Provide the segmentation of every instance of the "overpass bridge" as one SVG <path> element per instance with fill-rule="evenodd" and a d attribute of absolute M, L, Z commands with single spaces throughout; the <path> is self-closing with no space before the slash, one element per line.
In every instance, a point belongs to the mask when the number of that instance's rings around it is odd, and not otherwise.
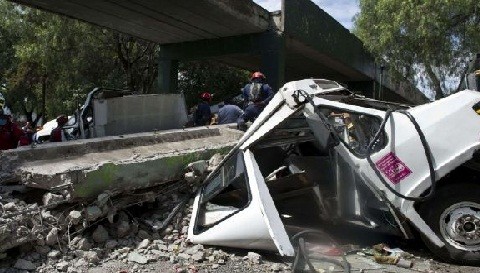
<path fill-rule="evenodd" d="M 327 78 L 345 83 L 353 90 L 362 90 L 366 96 L 373 97 L 379 90 L 382 82 L 384 91 L 383 99 L 401 102 L 422 103 L 428 99 L 410 84 L 394 84 L 375 62 L 373 58 L 364 48 L 362 42 L 329 15 L 309 0 L 282 0 L 282 10 L 270 13 L 250 0 L 67 0 L 60 1 L 50 0 L 11 0 L 11 1 L 78 19 L 112 29 L 160 44 L 159 69 L 159 92 L 177 92 L 178 62 L 187 60 L 210 59 L 252 71 L 260 70 L 267 75 L 269 83 L 276 89 L 287 81 L 313 77 L 318 78 Z"/>

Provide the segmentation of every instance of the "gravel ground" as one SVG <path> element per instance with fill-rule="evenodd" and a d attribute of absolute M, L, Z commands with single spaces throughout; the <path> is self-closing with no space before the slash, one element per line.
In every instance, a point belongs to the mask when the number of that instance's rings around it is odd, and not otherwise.
<path fill-rule="evenodd" d="M 4 267 L 0 268 L 0 272 L 16 273 L 21 272 L 66 272 L 75 273 L 81 272 L 104 273 L 163 272 L 167 273 L 194 272 L 216 273 L 271 272 L 291 272 L 291 260 L 284 259 L 273 253 L 253 252 L 246 250 L 225 249 L 203 246 L 197 246 L 186 243 L 184 239 L 184 234 L 179 233 L 178 238 L 171 242 L 179 248 L 169 248 L 168 240 L 141 239 L 137 235 L 146 236 L 140 229 L 136 236 L 130 239 L 118 240 L 118 246 L 110 250 L 103 248 L 94 247 L 87 251 L 75 250 L 57 255 L 50 255 L 53 250 L 46 257 L 38 261 L 33 259 L 35 267 L 30 270 L 20 270 L 13 268 L 19 261 L 12 260 L 9 264 L 4 261 Z M 416 273 L 420 272 L 431 273 L 469 273 L 480 272 L 480 268 L 446 264 L 433 260 L 430 252 L 424 248 L 423 244 L 417 241 L 404 241 L 395 237 L 385 236 L 359 229 L 336 229 L 345 235 L 341 243 L 363 247 L 367 247 L 380 242 L 386 243 L 393 247 L 399 247 L 412 255 L 408 260 L 413 262 L 413 269 L 400 268 L 396 266 L 379 264 L 373 261 L 372 257 L 361 254 L 351 254 L 347 258 L 352 267 L 352 272 L 385 273 Z M 319 272 L 342 272 L 339 267 L 334 267 L 330 264 L 315 263 Z M 145 261 L 130 259 L 130 253 L 137 253 L 142 257 L 148 257 Z M 32 260 L 32 253 L 26 254 L 18 254 L 17 258 Z M 191 258 L 198 253 L 202 253 L 203 258 L 196 261 Z M 158 249 L 163 249 L 163 245 L 167 246 L 166 251 L 158 252 Z M 88 260 L 88 255 L 93 255 L 93 259 Z M 170 234 L 176 234 L 175 229 Z M 334 237 L 339 235 L 334 232 Z M 156 256 L 151 254 L 160 254 Z"/>

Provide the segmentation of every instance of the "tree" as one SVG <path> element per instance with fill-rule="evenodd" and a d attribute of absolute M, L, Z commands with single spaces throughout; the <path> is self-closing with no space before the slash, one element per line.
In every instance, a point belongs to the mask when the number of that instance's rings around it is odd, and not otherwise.
<path fill-rule="evenodd" d="M 461 78 L 465 70 L 468 61 L 472 54 L 480 51 L 480 1 L 474 0 L 360 0 L 360 13 L 356 15 L 354 32 L 364 43 L 369 50 L 374 53 L 380 62 L 386 62 L 390 68 L 390 73 L 396 73 L 396 77 L 405 77 L 424 89 L 434 94 L 437 100 L 455 89 L 452 83 L 452 78 Z"/>
<path fill-rule="evenodd" d="M 156 56 L 159 45 L 137 39 L 76 20 L 21 6 L 0 0 L 0 10 L 4 16 L 0 19 L 0 49 L 5 53 L 0 55 L 0 83 L 6 91 L 7 98 L 17 112 L 21 110 L 30 122 L 32 112 L 46 114 L 50 118 L 60 114 L 71 114 L 94 87 L 105 87 L 117 89 L 128 89 L 143 93 L 151 93 L 157 74 Z"/>
<path fill-rule="evenodd" d="M 199 96 L 202 92 L 209 92 L 215 94 L 213 99 L 215 102 L 219 102 L 225 99 L 233 97 L 240 94 L 240 89 L 247 82 L 250 73 L 244 70 L 228 66 L 224 64 L 213 61 L 191 61 L 189 62 L 181 62 L 179 70 L 180 71 L 179 90 L 185 95 L 186 101 L 188 106 L 192 106 L 198 102 Z"/>
<path fill-rule="evenodd" d="M 114 45 L 116 54 L 125 74 L 127 87 L 131 90 L 143 93 L 151 93 L 156 79 L 158 75 L 158 69 L 157 58 L 159 50 L 159 45 L 151 42 L 136 39 L 130 36 L 118 33 L 112 33 L 112 45 Z"/>
<path fill-rule="evenodd" d="M 123 88 L 122 72 L 118 64 L 115 51 L 111 50 L 112 38 L 111 32 L 107 32 L 100 28 L 75 20 L 9 3 L 5 1 L 0 1 L 0 8 L 3 16 L 0 22 L 0 35 L 8 37 L 10 42 L 6 48 L 10 51 L 8 68 L 0 72 L 0 77 L 3 81 L 8 101 L 14 106 L 15 113 L 21 111 L 27 116 L 27 120 L 32 121 L 31 113 L 35 112 L 40 115 L 46 115 L 51 118 L 59 114 L 70 114 L 78 107 L 79 99 L 75 97 L 81 97 L 95 86 L 102 86 Z"/>

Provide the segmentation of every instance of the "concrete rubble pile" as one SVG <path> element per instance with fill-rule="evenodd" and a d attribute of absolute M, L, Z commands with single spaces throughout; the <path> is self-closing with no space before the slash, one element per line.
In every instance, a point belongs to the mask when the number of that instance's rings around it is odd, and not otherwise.
<path fill-rule="evenodd" d="M 126 136 L 108 137 L 96 140 L 82 140 L 57 144 L 51 143 L 32 148 L 28 147 L 0 152 L 0 204 L 2 209 L 0 219 L 0 253 L 25 243 L 35 241 L 44 242 L 55 237 L 55 227 L 60 235 L 67 230 L 78 233 L 107 217 L 112 223 L 118 211 L 137 203 L 156 200 L 175 193 L 192 191 L 193 186 L 198 180 L 196 176 L 202 174 L 189 171 L 186 175 L 183 170 L 191 162 L 208 159 L 214 154 L 227 152 L 236 142 L 241 134 L 227 128 L 218 127 L 135 134 Z"/>
<path fill-rule="evenodd" d="M 3 263 L 0 267 L 0 272 L 20 272 L 36 270 L 36 272 L 84 272 L 90 267 L 111 261 L 120 261 L 131 265 L 133 272 L 149 272 L 148 264 L 161 260 L 168 261 L 176 272 L 196 272 L 201 268 L 215 269 L 228 263 L 243 263 L 243 266 L 253 266 L 262 272 L 288 270 L 288 265 L 262 263 L 262 255 L 250 251 L 246 256 L 236 256 L 217 249 L 191 244 L 186 240 L 189 222 L 192 211 L 192 193 L 196 191 L 201 181 L 222 161 L 221 154 L 216 154 L 209 160 L 204 160 L 191 163 L 185 170 L 184 179 L 164 185 L 135 192 L 118 194 L 107 192 L 98 195 L 96 199 L 87 204 L 72 203 L 67 194 L 47 192 L 43 196 L 43 205 L 31 204 L 15 197 L 15 190 L 2 193 L 2 212 L 0 234 L 0 248 L 2 252 Z M 18 245 L 16 255 L 10 257 L 8 249 Z M 10 271 L 2 271 L 2 266 L 10 267 Z"/>

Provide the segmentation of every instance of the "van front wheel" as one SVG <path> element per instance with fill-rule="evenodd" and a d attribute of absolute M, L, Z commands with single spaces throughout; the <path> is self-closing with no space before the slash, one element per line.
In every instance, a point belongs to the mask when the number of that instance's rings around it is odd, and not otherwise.
<path fill-rule="evenodd" d="M 450 262 L 472 265 L 480 265 L 480 186 L 476 184 L 452 184 L 439 188 L 434 197 L 420 206 L 420 213 L 426 222 L 433 230 L 440 239 L 445 243 L 445 247 L 439 248 L 422 235 L 422 237 L 428 248 L 441 259 Z"/>

